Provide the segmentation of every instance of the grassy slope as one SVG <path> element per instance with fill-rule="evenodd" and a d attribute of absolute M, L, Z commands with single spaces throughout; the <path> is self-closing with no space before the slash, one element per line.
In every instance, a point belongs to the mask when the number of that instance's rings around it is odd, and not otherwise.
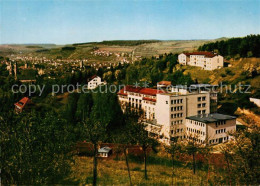
<path fill-rule="evenodd" d="M 157 157 L 154 161 L 151 161 L 152 157 L 148 162 L 148 175 L 149 179 L 147 180 L 144 179 L 144 166 L 142 163 L 134 161 L 130 159 L 130 167 L 131 171 L 132 181 L 134 185 L 171 185 L 171 178 L 172 170 L 171 165 L 170 158 L 165 158 L 161 159 Z M 124 159 L 116 160 L 112 157 L 107 159 L 99 159 L 98 168 L 98 185 L 128 185 L 129 183 L 127 168 Z M 196 185 L 202 185 L 206 184 L 207 172 L 200 170 L 194 175 L 191 169 L 184 164 L 178 163 L 175 167 L 175 177 L 174 181 L 175 185 L 189 185 L 187 184 Z M 81 184 L 88 183 L 86 184 L 91 184 L 92 178 L 92 158 L 88 157 L 75 157 L 75 164 L 72 166 L 73 172 L 71 176 L 72 180 Z M 211 179 L 214 177 L 212 172 Z"/>
<path fill-rule="evenodd" d="M 201 69 L 197 67 L 183 66 L 182 69 L 184 69 L 186 73 L 190 73 L 193 79 L 197 79 L 200 83 L 207 82 L 214 84 L 218 84 L 221 82 L 227 82 L 230 84 L 242 82 L 240 83 L 249 83 L 252 87 L 256 88 L 260 88 L 260 76 L 257 76 L 253 78 L 249 78 L 242 74 L 246 71 L 246 66 L 251 65 L 255 67 L 259 67 L 260 65 L 260 58 L 242 58 L 244 59 L 235 60 L 231 60 L 229 61 L 232 66 L 219 69 L 213 71 L 209 71 L 201 70 Z M 227 71 L 231 71 L 228 74 Z"/>

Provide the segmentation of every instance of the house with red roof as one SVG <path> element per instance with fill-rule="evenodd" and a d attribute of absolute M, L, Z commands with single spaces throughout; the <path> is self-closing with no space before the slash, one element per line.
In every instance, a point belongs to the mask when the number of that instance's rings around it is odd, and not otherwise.
<path fill-rule="evenodd" d="M 21 100 L 14 104 L 15 108 L 15 112 L 18 113 L 20 113 L 26 109 L 30 108 L 30 107 L 32 103 L 31 99 L 27 98 L 29 97 L 25 97 L 21 99 Z"/>
<path fill-rule="evenodd" d="M 170 87 L 172 85 L 171 82 L 172 81 L 161 81 L 157 83 L 157 87 L 163 88 L 168 87 Z"/>
<path fill-rule="evenodd" d="M 205 70 L 212 70 L 222 68 L 224 65 L 224 60 L 223 56 L 219 55 L 216 53 L 209 52 L 205 51 L 197 51 L 199 52 L 186 53 L 182 53 L 178 55 L 178 61 L 181 65 L 185 65 L 194 66 L 200 67 Z"/>

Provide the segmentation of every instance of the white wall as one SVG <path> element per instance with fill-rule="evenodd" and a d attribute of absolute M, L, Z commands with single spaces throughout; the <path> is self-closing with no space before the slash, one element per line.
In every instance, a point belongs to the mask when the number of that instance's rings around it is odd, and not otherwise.
<path fill-rule="evenodd" d="M 183 65 L 187 65 L 187 59 L 186 55 L 182 53 L 183 54 L 179 54 L 178 57 L 178 59 L 179 63 Z"/>
<path fill-rule="evenodd" d="M 202 93 L 198 94 L 190 94 L 187 98 L 187 117 L 192 116 L 198 115 L 198 111 L 201 111 L 205 110 L 205 114 L 211 113 L 210 112 L 210 100 L 209 93 Z M 205 104 L 205 107 L 198 108 L 198 104 Z M 205 97 L 205 101 L 203 101 L 202 97 Z M 199 96 L 201 99 L 201 101 L 198 101 Z M 202 114 L 204 112 L 201 112 L 201 113 Z"/>
<path fill-rule="evenodd" d="M 104 83 L 102 82 L 100 77 L 96 76 L 98 77 L 93 78 L 92 80 L 88 82 L 88 89 L 94 89 L 98 86 Z"/>
<path fill-rule="evenodd" d="M 208 130 L 207 128 L 208 133 L 206 134 L 208 134 L 207 138 L 209 139 L 207 140 L 212 140 L 216 141 L 212 144 L 217 143 L 219 143 L 219 138 L 223 138 L 223 143 L 224 141 L 224 137 L 226 137 L 229 135 L 226 133 L 231 132 L 236 130 L 236 119 L 231 119 L 233 120 L 227 120 L 225 121 L 226 123 L 222 125 L 217 125 L 216 127 L 216 123 L 213 123 L 207 124 Z M 222 129 L 227 131 L 225 132 L 217 133 L 216 135 L 216 130 L 220 130 Z M 230 137 L 229 138 L 230 140 Z"/>

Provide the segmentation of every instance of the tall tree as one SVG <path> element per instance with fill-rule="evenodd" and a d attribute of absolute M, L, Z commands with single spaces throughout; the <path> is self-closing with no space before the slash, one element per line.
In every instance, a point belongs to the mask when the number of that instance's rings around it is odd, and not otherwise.
<path fill-rule="evenodd" d="M 135 123 L 133 127 L 132 133 L 135 141 L 136 141 L 138 145 L 140 145 L 143 152 L 144 164 L 144 178 L 147 179 L 148 179 L 147 168 L 147 164 L 148 152 L 149 148 L 157 152 L 156 146 L 157 148 L 158 144 L 158 141 L 153 138 L 150 137 L 148 133 L 145 129 L 146 125 L 145 125 L 142 123 Z"/>
<path fill-rule="evenodd" d="M 197 173 L 196 172 L 196 154 L 200 152 L 202 146 L 203 145 L 196 140 L 197 139 L 197 135 L 188 135 L 186 141 L 184 142 L 183 151 L 192 156 L 192 160 L 193 174 Z"/>
<path fill-rule="evenodd" d="M 86 139 L 90 141 L 93 145 L 94 149 L 93 156 L 93 183 L 92 183 L 94 186 L 97 185 L 97 177 L 98 175 L 97 170 L 98 162 L 97 158 L 98 156 L 98 144 L 105 140 L 107 136 L 106 130 L 107 128 L 107 124 L 109 123 L 103 122 L 102 122 L 95 117 L 96 116 L 95 113 L 92 113 L 94 117 L 90 119 L 85 119 L 87 120 L 83 121 L 83 127 L 85 131 L 85 135 Z"/>
<path fill-rule="evenodd" d="M 170 146 L 165 146 L 165 148 L 166 152 L 170 154 L 171 155 L 172 167 L 172 173 L 171 177 L 172 181 L 172 185 L 174 185 L 174 174 L 175 176 L 174 165 L 175 157 L 178 152 L 180 152 L 181 147 L 179 141 L 178 137 L 175 137 L 171 139 Z"/>

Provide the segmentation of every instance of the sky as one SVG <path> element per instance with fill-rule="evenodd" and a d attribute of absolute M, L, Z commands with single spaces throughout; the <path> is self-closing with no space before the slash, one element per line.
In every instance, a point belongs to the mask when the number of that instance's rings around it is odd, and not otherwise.
<path fill-rule="evenodd" d="M 125 40 L 148 39 L 171 40 L 206 39 L 213 39 L 223 37 L 239 37 L 251 34 L 260 34 L 260 0 L 0 0 L 0 44 L 14 44 L 43 43 L 66 44 L 108 40 Z"/>

